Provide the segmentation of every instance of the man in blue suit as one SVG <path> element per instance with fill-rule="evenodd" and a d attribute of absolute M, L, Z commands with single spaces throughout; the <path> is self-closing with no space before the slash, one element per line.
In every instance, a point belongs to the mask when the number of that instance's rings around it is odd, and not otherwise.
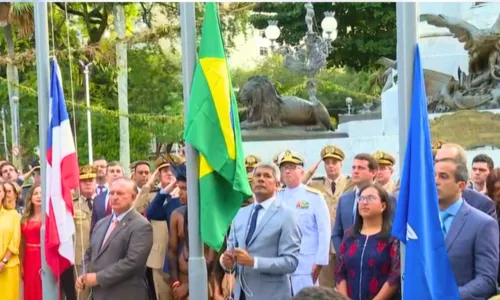
<path fill-rule="evenodd" d="M 289 300 L 292 296 L 290 275 L 298 268 L 302 234 L 300 228 L 299 221 L 295 212 L 283 204 L 275 195 L 280 182 L 280 170 L 273 164 L 267 164 L 261 163 L 254 168 L 252 180 L 252 188 L 255 199 L 254 203 L 240 209 L 233 220 L 227 242 L 227 249 L 220 259 L 221 266 L 227 271 L 236 270 L 236 277 L 233 300 L 262 300 L 266 299 L 281 300 Z"/>
<path fill-rule="evenodd" d="M 454 159 L 446 158 L 436 159 L 435 168 L 435 178 L 439 202 L 441 227 L 444 235 L 449 259 L 459 289 L 460 299 L 464 300 L 483 299 L 488 299 L 496 293 L 496 282 L 499 259 L 499 228 L 496 220 L 468 204 L 462 196 L 462 191 L 467 187 L 468 173 L 466 165 Z"/>
<path fill-rule="evenodd" d="M 462 193 L 463 199 L 471 206 L 489 215 L 497 220 L 496 212 L 495 207 L 495 203 L 487 196 L 481 193 L 467 187 L 465 187 Z M 441 145 L 441 147 L 436 153 L 435 158 L 435 162 L 447 158 L 452 159 L 463 165 L 467 166 L 467 158 L 465 150 L 460 145 L 449 143 L 445 143 Z"/>

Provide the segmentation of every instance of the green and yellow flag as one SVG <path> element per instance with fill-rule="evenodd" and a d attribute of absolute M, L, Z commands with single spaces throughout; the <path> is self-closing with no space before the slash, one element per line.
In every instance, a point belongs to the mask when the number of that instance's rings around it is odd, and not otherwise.
<path fill-rule="evenodd" d="M 202 34 L 198 57 L 192 84 L 186 123 L 185 140 L 200 152 L 199 181 L 200 209 L 200 228 L 202 241 L 212 248 L 217 250 L 221 248 L 226 233 L 232 221 L 243 201 L 251 197 L 252 193 L 248 183 L 244 160 L 237 104 L 232 87 L 223 44 L 219 21 L 218 11 L 215 3 L 205 3 L 205 13 L 202 28 Z"/>

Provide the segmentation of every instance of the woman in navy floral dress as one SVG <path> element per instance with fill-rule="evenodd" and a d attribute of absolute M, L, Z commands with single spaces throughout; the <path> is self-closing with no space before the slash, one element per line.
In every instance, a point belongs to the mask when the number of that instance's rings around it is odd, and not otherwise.
<path fill-rule="evenodd" d="M 379 185 L 375 183 L 361 188 L 355 223 L 346 233 L 340 248 L 339 261 L 336 267 L 335 275 L 338 291 L 344 295 L 354 300 L 387 300 L 400 299 L 400 265 L 399 242 L 391 237 L 393 208 L 387 192 Z"/>

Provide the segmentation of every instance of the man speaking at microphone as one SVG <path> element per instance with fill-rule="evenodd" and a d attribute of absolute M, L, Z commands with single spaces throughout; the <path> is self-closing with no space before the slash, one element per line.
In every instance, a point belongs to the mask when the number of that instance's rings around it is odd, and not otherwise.
<path fill-rule="evenodd" d="M 234 293 L 234 300 L 259 300 L 263 299 L 288 300 L 292 297 L 289 275 L 296 270 L 302 235 L 295 213 L 281 204 L 275 197 L 277 189 L 280 184 L 280 172 L 274 164 L 259 164 L 254 169 L 252 179 L 252 189 L 254 193 L 255 201 L 252 205 L 241 208 L 235 217 L 229 234 L 226 252 L 221 256 L 220 263 L 227 273 L 236 269 L 236 279 Z"/>

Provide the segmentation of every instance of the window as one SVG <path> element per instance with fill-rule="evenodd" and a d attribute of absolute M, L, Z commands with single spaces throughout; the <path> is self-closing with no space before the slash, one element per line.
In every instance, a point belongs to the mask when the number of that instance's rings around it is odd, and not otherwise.
<path fill-rule="evenodd" d="M 259 55 L 262 56 L 268 56 L 268 53 L 269 51 L 267 47 L 260 47 L 259 51 Z"/>

